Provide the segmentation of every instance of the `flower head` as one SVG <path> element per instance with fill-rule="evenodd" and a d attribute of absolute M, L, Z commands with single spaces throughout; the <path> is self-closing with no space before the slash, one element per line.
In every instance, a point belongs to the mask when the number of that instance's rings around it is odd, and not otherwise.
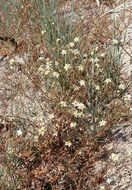
<path fill-rule="evenodd" d="M 17 131 L 17 135 L 20 136 L 22 133 L 21 129 L 18 129 Z"/>
<path fill-rule="evenodd" d="M 45 128 L 43 126 L 40 130 L 39 128 L 39 134 L 44 135 L 45 131 Z"/>
<path fill-rule="evenodd" d="M 41 30 L 41 35 L 43 35 L 47 32 L 44 30 L 42 32 Z"/>
<path fill-rule="evenodd" d="M 116 45 L 120 42 L 116 39 L 113 39 L 113 44 Z"/>
<path fill-rule="evenodd" d="M 14 150 L 13 147 L 9 146 L 8 149 L 8 153 L 11 154 L 15 151 Z"/>
<path fill-rule="evenodd" d="M 66 107 L 67 105 L 65 101 L 61 101 L 61 105 L 62 107 Z"/>
<path fill-rule="evenodd" d="M 38 61 L 43 61 L 44 60 L 44 56 L 43 58 L 42 56 L 38 58 Z"/>
<path fill-rule="evenodd" d="M 65 145 L 70 147 L 72 144 L 70 141 L 66 141 L 68 142 L 65 142 Z"/>
<path fill-rule="evenodd" d="M 132 152 L 131 151 L 127 151 L 127 156 L 132 156 Z"/>
<path fill-rule="evenodd" d="M 59 77 L 59 73 L 58 72 L 54 72 L 53 71 L 52 76 L 58 78 Z"/>
<path fill-rule="evenodd" d="M 61 54 L 62 52 L 62 55 L 66 55 L 66 50 L 62 50 Z"/>
<path fill-rule="evenodd" d="M 73 50 L 74 55 L 80 54 L 79 53 L 79 52 L 76 48 L 75 50 Z"/>
<path fill-rule="evenodd" d="M 64 70 L 65 68 L 66 72 L 70 67 L 70 64 L 65 64 Z"/>
<path fill-rule="evenodd" d="M 112 182 L 112 179 L 109 178 L 105 181 L 109 184 Z"/>
<path fill-rule="evenodd" d="M 101 58 L 105 57 L 105 53 L 101 53 L 100 56 L 101 57 L 103 57 Z"/>
<path fill-rule="evenodd" d="M 98 86 L 97 84 L 95 87 L 96 90 L 99 90 L 100 88 L 99 84 Z"/>
<path fill-rule="evenodd" d="M 13 64 L 15 62 L 14 59 L 11 59 L 10 62 L 10 64 Z"/>
<path fill-rule="evenodd" d="M 76 111 L 74 111 L 73 114 L 75 117 L 78 117 L 78 112 Z"/>
<path fill-rule="evenodd" d="M 57 136 L 58 134 L 55 130 L 53 133 L 53 136 Z"/>
<path fill-rule="evenodd" d="M 55 65 L 58 66 L 59 64 L 59 62 L 57 61 L 55 61 Z"/>
<path fill-rule="evenodd" d="M 57 37 L 56 42 L 59 42 L 61 40 L 58 38 Z"/>
<path fill-rule="evenodd" d="M 78 68 L 81 72 L 82 71 L 84 70 L 84 67 L 81 65 L 79 65 Z"/>
<path fill-rule="evenodd" d="M 83 117 L 84 116 L 83 112 L 79 112 L 81 113 L 78 113 L 78 117 Z"/>
<path fill-rule="evenodd" d="M 126 94 L 124 97 L 125 102 L 126 101 L 130 101 L 131 99 L 131 95 Z"/>
<path fill-rule="evenodd" d="M 121 84 L 118 86 L 120 90 L 121 88 L 123 90 L 125 87 L 125 85 Z"/>
<path fill-rule="evenodd" d="M 85 85 L 85 81 L 84 80 L 80 80 L 80 82 L 79 82 L 81 86 L 84 86 Z"/>
<path fill-rule="evenodd" d="M 38 141 L 38 136 L 34 136 L 34 141 Z"/>
<path fill-rule="evenodd" d="M 78 42 L 79 40 L 78 36 L 77 38 L 76 36 L 74 39 L 75 42 Z"/>
<path fill-rule="evenodd" d="M 84 58 L 86 58 L 88 56 L 86 52 L 84 55 L 83 53 Z"/>
<path fill-rule="evenodd" d="M 107 84 L 112 81 L 108 78 L 103 82 L 106 82 Z"/>
<path fill-rule="evenodd" d="M 98 49 L 97 45 L 94 49 L 96 52 Z"/>
<path fill-rule="evenodd" d="M 117 161 L 119 157 L 119 155 L 118 154 L 114 154 L 114 153 L 110 156 L 112 156 L 112 160 Z"/>
<path fill-rule="evenodd" d="M 96 57 L 94 60 L 95 63 L 99 62 L 99 59 Z"/>
<path fill-rule="evenodd" d="M 87 107 L 82 103 L 79 103 L 77 106 L 79 107 L 77 108 L 82 110 Z"/>
<path fill-rule="evenodd" d="M 44 119 L 44 116 L 40 116 L 39 119 L 41 121 L 45 120 Z"/>
<path fill-rule="evenodd" d="M 77 123 L 75 122 L 71 122 L 70 125 L 70 127 L 76 127 L 77 125 Z"/>
<path fill-rule="evenodd" d="M 47 71 L 46 70 L 44 74 L 47 75 L 51 72 L 48 70 Z"/>
<path fill-rule="evenodd" d="M 100 126 L 105 126 L 105 125 L 107 122 L 103 120 L 99 122 Z"/>
<path fill-rule="evenodd" d="M 49 119 L 54 119 L 54 114 L 50 114 L 49 117 Z"/>
<path fill-rule="evenodd" d="M 76 101 L 76 100 L 72 103 L 74 106 L 78 106 L 79 102 Z"/>
<path fill-rule="evenodd" d="M 36 117 L 35 115 L 33 118 L 34 121 L 37 121 L 38 119 L 37 115 Z"/>
<path fill-rule="evenodd" d="M 40 66 L 38 70 L 39 73 L 42 74 L 44 73 L 44 69 Z"/>
<path fill-rule="evenodd" d="M 100 186 L 100 190 L 105 190 L 105 186 Z"/>
<path fill-rule="evenodd" d="M 93 60 L 95 59 L 91 58 L 88 60 L 93 63 L 95 61 Z"/>
<path fill-rule="evenodd" d="M 89 54 L 94 55 L 94 51 L 90 51 L 92 52 Z"/>
<path fill-rule="evenodd" d="M 74 47 L 76 45 L 72 42 L 69 43 L 70 47 Z"/>

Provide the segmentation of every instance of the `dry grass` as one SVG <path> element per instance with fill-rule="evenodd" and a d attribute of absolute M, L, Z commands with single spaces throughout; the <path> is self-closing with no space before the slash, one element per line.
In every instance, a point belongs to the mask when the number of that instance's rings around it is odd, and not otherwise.
<path fill-rule="evenodd" d="M 107 158 L 112 152 L 100 148 L 107 142 L 112 128 L 121 123 L 129 116 L 130 112 L 129 95 L 126 99 L 126 95 L 131 81 L 124 81 L 120 73 L 121 68 L 120 63 L 121 48 L 120 45 L 120 33 L 118 28 L 113 27 L 107 15 L 99 20 L 99 12 L 93 12 L 97 6 L 93 1 L 89 1 L 89 5 L 84 5 L 82 0 L 82 9 L 75 2 L 75 11 L 79 16 L 73 26 L 65 18 L 63 21 L 63 2 L 61 1 L 58 17 L 53 13 L 54 8 L 47 2 L 47 8 L 41 12 L 42 4 L 19 1 L 17 10 L 10 4 L 6 5 L 11 14 L 3 13 L 3 19 L 10 19 L 3 27 L 3 32 L 6 27 L 9 36 L 13 36 L 18 42 L 18 49 L 14 55 L 10 55 L 5 64 L 6 72 L 0 79 L 2 101 L 1 120 L 0 154 L 1 176 L 0 184 L 2 190 L 9 189 L 19 189 L 23 190 L 40 189 L 66 190 L 75 189 L 99 189 L 101 184 L 106 184 L 104 177 L 107 167 L 100 173 L 95 173 L 94 167 L 97 160 Z M 86 15 L 85 8 L 89 8 L 90 5 L 93 9 Z M 118 43 L 113 45 L 113 39 L 117 39 Z M 80 84 L 81 79 L 85 81 L 85 85 Z M 69 4 L 66 13 L 72 8 Z M 74 42 L 73 47 L 70 47 L 70 42 Z M 77 104 L 72 105 L 76 99 Z M 125 85 L 121 90 L 120 85 Z M 82 13 L 84 18 L 79 17 Z M 74 114 L 77 110 L 77 116 Z M 60 41 L 56 41 L 59 37 Z M 66 56 L 64 51 L 62 50 L 66 50 Z"/>

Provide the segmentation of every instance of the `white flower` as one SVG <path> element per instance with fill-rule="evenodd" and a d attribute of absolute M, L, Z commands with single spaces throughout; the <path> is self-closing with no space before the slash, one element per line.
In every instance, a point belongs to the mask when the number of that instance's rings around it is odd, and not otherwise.
<path fill-rule="evenodd" d="M 50 114 L 49 117 L 49 119 L 54 119 L 54 114 Z"/>
<path fill-rule="evenodd" d="M 44 116 L 40 116 L 39 119 L 41 121 L 45 120 L 44 119 Z"/>
<path fill-rule="evenodd" d="M 100 186 L 100 190 L 105 190 L 105 186 Z"/>
<path fill-rule="evenodd" d="M 90 51 L 92 52 L 89 54 L 94 55 L 94 51 Z"/>
<path fill-rule="evenodd" d="M 103 120 L 99 122 L 100 126 L 105 126 L 105 125 L 107 122 Z"/>
<path fill-rule="evenodd" d="M 109 184 L 112 182 L 112 179 L 109 178 L 105 181 Z"/>
<path fill-rule="evenodd" d="M 106 82 L 107 84 L 112 81 L 108 78 L 103 82 Z"/>
<path fill-rule="evenodd" d="M 57 136 L 58 134 L 55 130 L 53 133 L 53 136 Z"/>
<path fill-rule="evenodd" d="M 97 84 L 95 87 L 96 90 L 99 90 L 100 88 L 99 84 L 98 86 Z"/>
<path fill-rule="evenodd" d="M 85 85 L 85 81 L 84 80 L 80 80 L 80 85 L 83 86 Z"/>
<path fill-rule="evenodd" d="M 97 51 L 98 49 L 98 47 L 95 47 L 94 50 Z"/>
<path fill-rule="evenodd" d="M 46 75 L 48 75 L 50 71 L 49 70 L 45 71 L 44 75 L 45 74 Z"/>
<path fill-rule="evenodd" d="M 70 47 L 74 47 L 76 45 L 72 42 L 69 43 Z"/>
<path fill-rule="evenodd" d="M 38 117 L 36 116 L 32 118 L 34 119 L 32 120 L 37 121 L 38 119 Z"/>
<path fill-rule="evenodd" d="M 44 69 L 40 66 L 38 70 L 39 73 L 43 74 L 44 73 Z"/>
<path fill-rule="evenodd" d="M 77 125 L 77 123 L 75 122 L 71 122 L 70 127 L 76 127 Z"/>
<path fill-rule="evenodd" d="M 81 155 L 82 154 L 82 150 L 79 150 L 78 153 L 78 155 Z"/>
<path fill-rule="evenodd" d="M 53 72 L 52 75 L 53 76 L 57 78 L 59 77 L 59 73 L 55 72 Z"/>
<path fill-rule="evenodd" d="M 85 54 L 83 54 L 84 58 L 86 58 L 88 56 L 85 52 Z"/>
<path fill-rule="evenodd" d="M 99 68 L 99 64 L 96 63 L 95 65 L 98 69 Z"/>
<path fill-rule="evenodd" d="M 10 122 L 11 121 L 13 120 L 13 117 L 10 117 L 8 118 Z"/>
<path fill-rule="evenodd" d="M 61 54 L 62 52 L 62 55 L 66 55 L 66 50 L 62 50 Z"/>
<path fill-rule="evenodd" d="M 59 64 L 59 62 L 57 61 L 55 61 L 55 65 L 58 66 Z"/>
<path fill-rule="evenodd" d="M 116 45 L 120 42 L 116 39 L 113 39 L 113 44 Z"/>
<path fill-rule="evenodd" d="M 131 95 L 126 94 L 124 97 L 125 102 L 126 101 L 130 101 L 131 99 Z"/>
<path fill-rule="evenodd" d="M 59 42 L 61 40 L 58 38 L 57 37 L 56 42 Z"/>
<path fill-rule="evenodd" d="M 67 106 L 66 102 L 62 101 L 61 100 L 61 105 L 62 107 L 66 107 Z"/>
<path fill-rule="evenodd" d="M 101 53 L 100 56 L 101 57 L 105 57 L 105 53 Z"/>
<path fill-rule="evenodd" d="M 15 56 L 15 61 L 18 62 L 20 63 L 18 64 L 25 64 L 25 63 L 24 59 L 18 56 Z"/>
<path fill-rule="evenodd" d="M 76 111 L 74 111 L 73 114 L 75 117 L 78 117 L 78 112 Z"/>
<path fill-rule="evenodd" d="M 83 112 L 79 112 L 81 113 L 78 113 L 78 117 L 83 117 L 84 116 Z"/>
<path fill-rule="evenodd" d="M 13 147 L 10 147 L 9 145 L 8 149 L 8 153 L 10 153 L 10 154 L 14 152 L 14 151 Z"/>
<path fill-rule="evenodd" d="M 43 61 L 44 59 L 44 57 L 39 57 L 38 59 L 39 61 Z"/>
<path fill-rule="evenodd" d="M 65 68 L 66 72 L 70 67 L 70 64 L 65 64 L 64 70 Z"/>
<path fill-rule="evenodd" d="M 78 36 L 77 38 L 76 36 L 74 39 L 75 42 L 78 42 L 79 40 Z"/>
<path fill-rule="evenodd" d="M 81 65 L 80 66 L 79 64 L 78 69 L 82 71 L 84 70 L 84 67 Z"/>
<path fill-rule="evenodd" d="M 47 32 L 45 30 L 43 31 L 41 31 L 41 35 L 43 35 Z"/>
<path fill-rule="evenodd" d="M 99 62 L 99 59 L 96 57 L 94 60 L 95 63 Z"/>
<path fill-rule="evenodd" d="M 117 161 L 119 157 L 119 155 L 118 154 L 114 154 L 114 153 L 110 156 L 112 156 L 112 160 Z"/>
<path fill-rule="evenodd" d="M 10 62 L 10 64 L 13 64 L 15 62 L 14 59 L 11 59 Z"/>
<path fill-rule="evenodd" d="M 76 101 L 76 100 L 72 103 L 74 106 L 78 106 L 79 102 Z"/>
<path fill-rule="evenodd" d="M 34 141 L 38 141 L 38 136 L 34 136 Z"/>
<path fill-rule="evenodd" d="M 18 129 L 17 131 L 17 135 L 20 136 L 22 133 L 21 129 Z"/>
<path fill-rule="evenodd" d="M 87 107 L 82 103 L 79 103 L 77 106 L 79 107 L 77 108 L 82 110 Z"/>
<path fill-rule="evenodd" d="M 39 128 L 39 134 L 44 135 L 45 131 L 45 128 L 43 126 L 40 130 Z"/>
<path fill-rule="evenodd" d="M 47 61 L 46 64 L 46 69 L 49 69 L 47 70 L 51 69 L 51 65 L 52 67 L 51 62 L 52 61 Z"/>
<path fill-rule="evenodd" d="M 127 154 L 128 156 L 132 156 L 132 152 L 131 151 L 127 151 Z"/>
<path fill-rule="evenodd" d="M 93 63 L 95 61 L 93 60 L 95 59 L 91 58 L 88 60 Z"/>
<path fill-rule="evenodd" d="M 65 145 L 70 147 L 72 144 L 70 141 L 66 141 L 68 142 L 65 142 Z"/>
<path fill-rule="evenodd" d="M 80 54 L 79 53 L 79 52 L 76 48 L 75 50 L 73 50 L 74 55 Z"/>
<path fill-rule="evenodd" d="M 117 87 L 119 87 L 119 89 L 124 89 L 125 87 L 125 85 L 121 84 Z"/>

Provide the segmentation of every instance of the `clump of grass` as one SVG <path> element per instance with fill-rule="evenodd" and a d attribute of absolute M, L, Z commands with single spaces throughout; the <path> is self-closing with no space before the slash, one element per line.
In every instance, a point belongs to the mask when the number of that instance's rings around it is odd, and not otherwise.
<path fill-rule="evenodd" d="M 123 121 L 123 117 L 129 114 L 130 106 L 129 108 L 130 95 L 126 94 L 130 84 L 129 81 L 124 81 L 121 75 L 121 69 L 120 62 L 121 56 L 120 37 L 114 28 L 113 34 L 109 30 L 109 42 L 104 38 L 107 43 L 102 42 L 101 37 L 106 34 L 101 34 L 103 27 L 95 26 L 94 32 L 95 39 L 87 38 L 85 30 L 81 30 L 83 26 L 80 19 L 77 24 L 73 22 L 67 23 L 65 17 L 60 19 L 56 2 L 50 1 L 48 4 L 44 1 L 37 1 L 11 1 L 11 4 L 6 4 L 4 16 L 7 20 L 5 27 L 8 35 L 12 35 L 19 41 L 19 56 L 11 55 L 7 61 L 7 75 L 3 77 L 7 82 L 9 92 L 6 107 L 3 111 L 1 122 L 5 122 L 7 127 L 7 131 L 2 130 L 1 143 L 2 154 L 4 155 L 1 165 L 1 183 L 6 185 L 2 188 L 11 189 L 29 189 L 33 188 L 38 189 L 42 188 L 53 189 L 77 189 L 84 188 L 88 189 L 97 187 L 97 180 L 90 173 L 95 162 L 94 155 L 99 146 L 99 138 L 103 138 L 108 132 L 118 124 Z M 72 4 L 71 16 L 74 12 L 74 8 Z M 15 28 L 15 35 L 12 34 Z M 8 10 L 11 11 L 10 15 Z"/>

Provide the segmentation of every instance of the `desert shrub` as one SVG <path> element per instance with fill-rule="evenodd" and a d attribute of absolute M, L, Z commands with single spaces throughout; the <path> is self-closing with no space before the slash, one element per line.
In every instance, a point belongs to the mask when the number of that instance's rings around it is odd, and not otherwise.
<path fill-rule="evenodd" d="M 1 147 L 3 158 L 1 165 L 1 183 L 4 189 L 75 189 L 85 188 L 89 189 L 97 186 L 90 170 L 94 163 L 94 153 L 98 148 L 99 144 L 98 140 L 109 133 L 113 127 L 122 122 L 125 116 L 129 115 L 130 107 L 129 105 L 130 95 L 126 94 L 130 84 L 130 80 L 124 81 L 120 71 L 122 67 L 121 62 L 122 49 L 121 46 L 121 37 L 113 22 L 113 29 L 108 27 L 110 23 L 105 23 L 105 28 L 103 28 L 103 23 L 94 26 L 92 36 L 88 36 L 80 16 L 77 21 L 69 20 L 68 21 L 64 10 L 64 16 L 60 16 L 58 10 L 57 2 L 52 1 L 48 2 L 39 0 L 25 1 L 17 1 L 3 2 L 3 22 L 1 25 L 1 32 L 15 39 L 18 43 L 18 48 L 14 55 L 10 54 L 6 62 L 6 75 L 3 76 L 2 84 L 3 92 L 7 94 L 5 108 L 2 113 L 1 118 L 1 123 L 4 122 L 1 139 Z M 72 3 L 71 19 L 74 14 L 74 7 Z"/>

